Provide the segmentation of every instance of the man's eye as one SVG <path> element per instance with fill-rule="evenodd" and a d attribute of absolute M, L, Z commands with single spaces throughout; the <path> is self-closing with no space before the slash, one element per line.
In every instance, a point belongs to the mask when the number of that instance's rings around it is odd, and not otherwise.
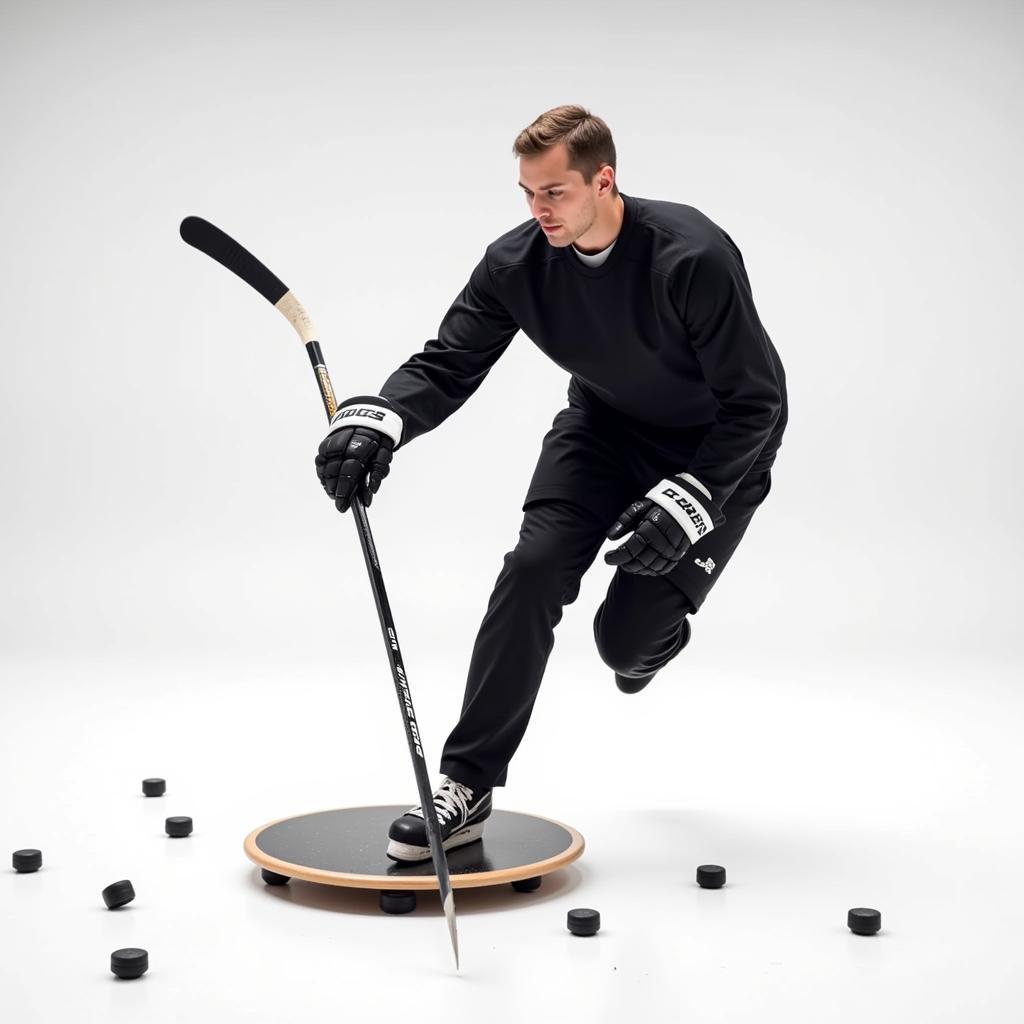
<path fill-rule="evenodd" d="M 556 197 L 561 195 L 561 191 L 559 190 L 550 190 L 549 195 L 553 197 Z"/>

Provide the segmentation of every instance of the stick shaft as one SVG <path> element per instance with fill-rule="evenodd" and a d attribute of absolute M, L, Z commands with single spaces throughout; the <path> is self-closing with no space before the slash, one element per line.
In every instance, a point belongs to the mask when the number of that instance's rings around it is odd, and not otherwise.
<path fill-rule="evenodd" d="M 357 492 L 352 498 L 351 507 L 355 517 L 380 623 L 402 713 L 410 752 L 412 758 L 435 870 L 437 874 L 442 904 L 448 921 L 457 963 L 458 951 L 454 920 L 454 908 L 448 866 L 429 783 L 419 730 L 381 570 L 365 506 Z M 312 339 L 306 346 L 328 420 L 332 417 L 337 407 L 331 380 L 318 342 Z"/>
<path fill-rule="evenodd" d="M 442 845 L 439 823 L 430 788 L 422 745 L 393 621 L 366 509 L 357 493 L 351 503 L 401 710 L 432 856 L 457 965 L 459 961 L 454 905 L 446 854 Z M 329 420 L 337 410 L 337 402 L 312 321 L 299 301 L 276 275 L 232 237 L 202 218 L 191 216 L 182 220 L 179 231 L 184 241 L 216 260 L 256 290 L 288 319 L 299 334 L 310 358 L 325 411 Z"/>

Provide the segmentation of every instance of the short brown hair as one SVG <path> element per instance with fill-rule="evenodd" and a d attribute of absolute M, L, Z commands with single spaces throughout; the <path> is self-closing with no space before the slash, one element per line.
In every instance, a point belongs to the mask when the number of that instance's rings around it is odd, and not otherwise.
<path fill-rule="evenodd" d="M 601 166 L 607 164 L 616 169 L 616 151 L 610 130 L 604 120 L 592 114 L 580 105 L 568 104 L 550 109 L 539 116 L 515 138 L 512 154 L 517 157 L 539 155 L 561 142 L 566 145 L 569 159 L 569 169 L 578 171 L 588 185 Z M 613 182 L 613 196 L 619 195 L 617 183 Z"/>

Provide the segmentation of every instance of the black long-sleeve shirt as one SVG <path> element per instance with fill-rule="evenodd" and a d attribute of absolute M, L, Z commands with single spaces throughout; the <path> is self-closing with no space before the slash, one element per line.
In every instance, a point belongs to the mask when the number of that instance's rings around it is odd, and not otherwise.
<path fill-rule="evenodd" d="M 633 197 L 622 192 L 624 218 L 614 246 L 601 266 L 589 267 L 568 247 L 553 247 L 532 217 L 490 243 L 432 339 L 388 377 L 378 394 L 388 399 L 405 421 L 400 447 L 438 425 L 470 397 L 520 329 L 573 378 L 570 385 L 656 435 L 660 428 L 707 427 L 696 449 L 679 468 L 701 480 L 721 508 L 757 459 L 773 457 L 788 418 L 784 366 L 756 311 L 741 254 L 729 235 L 693 206 Z"/>

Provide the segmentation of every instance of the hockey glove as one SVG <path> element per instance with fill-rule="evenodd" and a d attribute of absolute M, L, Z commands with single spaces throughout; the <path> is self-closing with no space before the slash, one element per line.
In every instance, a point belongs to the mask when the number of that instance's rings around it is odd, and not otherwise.
<path fill-rule="evenodd" d="M 607 532 L 607 539 L 617 540 L 630 530 L 634 533 L 625 543 L 605 554 L 604 559 L 607 564 L 621 567 L 624 571 L 644 575 L 665 575 L 674 568 L 693 543 L 725 522 L 725 515 L 711 499 L 709 490 L 689 473 L 681 473 L 657 483 L 644 497 L 632 503 Z"/>
<path fill-rule="evenodd" d="M 384 477 L 388 475 L 394 450 L 401 440 L 403 420 L 387 400 L 379 396 L 357 396 L 343 402 L 332 417 L 329 431 L 321 443 L 315 460 L 317 474 L 326 492 L 334 501 L 339 512 L 346 512 L 357 492 L 364 505 L 369 506 Z"/>

